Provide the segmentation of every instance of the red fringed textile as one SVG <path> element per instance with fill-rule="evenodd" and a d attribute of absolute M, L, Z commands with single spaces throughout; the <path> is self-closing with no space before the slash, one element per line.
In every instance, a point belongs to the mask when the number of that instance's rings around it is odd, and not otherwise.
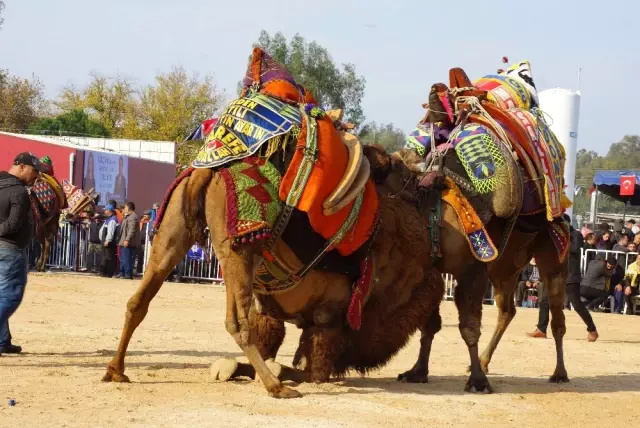
<path fill-rule="evenodd" d="M 166 193 L 164 198 L 158 210 L 157 216 L 154 223 L 154 229 L 158 228 L 164 216 L 165 211 L 170 199 L 173 192 L 183 179 L 191 175 L 196 168 L 190 167 L 182 172 L 174 181 Z"/>

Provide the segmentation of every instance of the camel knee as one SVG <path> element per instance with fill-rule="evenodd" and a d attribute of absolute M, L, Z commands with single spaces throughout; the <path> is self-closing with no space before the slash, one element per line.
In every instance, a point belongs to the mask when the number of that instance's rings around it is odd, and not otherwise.
<path fill-rule="evenodd" d="M 462 337 L 465 342 L 469 347 L 478 345 L 479 339 L 481 334 L 480 329 L 480 322 L 473 320 L 467 320 L 465 321 L 461 321 L 459 325 L 459 330 Z"/>
<path fill-rule="evenodd" d="M 145 310 L 144 305 L 142 305 L 141 296 L 135 295 L 129 299 L 126 306 L 128 315 L 129 314 L 135 314 Z"/>
<path fill-rule="evenodd" d="M 435 311 L 437 312 L 432 313 L 428 321 L 423 330 L 423 335 L 428 336 L 434 336 L 441 330 L 442 326 L 442 319 L 439 311 Z"/>
<path fill-rule="evenodd" d="M 243 347 L 249 345 L 250 327 L 248 319 L 244 318 L 243 319 L 233 320 L 229 320 L 225 321 L 225 326 L 227 331 L 234 339 L 239 346 Z"/>

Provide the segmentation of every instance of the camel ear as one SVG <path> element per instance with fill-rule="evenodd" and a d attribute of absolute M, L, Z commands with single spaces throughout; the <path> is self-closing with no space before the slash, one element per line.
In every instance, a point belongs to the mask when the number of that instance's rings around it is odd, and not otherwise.
<path fill-rule="evenodd" d="M 391 158 L 380 145 L 363 145 L 363 153 L 369 162 L 370 165 L 371 175 L 375 183 L 379 184 L 385 181 L 391 169 Z"/>

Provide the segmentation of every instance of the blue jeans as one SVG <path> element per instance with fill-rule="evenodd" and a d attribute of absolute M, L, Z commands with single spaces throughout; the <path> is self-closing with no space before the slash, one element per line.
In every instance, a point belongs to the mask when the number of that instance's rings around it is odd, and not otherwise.
<path fill-rule="evenodd" d="M 614 292 L 615 302 L 615 306 L 614 311 L 617 312 L 622 312 L 624 308 L 625 299 L 624 288 L 624 286 L 622 290 L 615 290 Z"/>
<path fill-rule="evenodd" d="M 11 337 L 8 320 L 18 308 L 23 298 L 27 279 L 27 275 L 28 269 L 26 251 L 17 249 L 7 248 L 0 248 L 0 348 L 8 347 L 11 343 Z"/>
<path fill-rule="evenodd" d="M 120 246 L 119 259 L 120 257 L 120 274 L 127 278 L 132 278 L 133 263 L 133 259 L 135 252 L 135 248 Z"/>

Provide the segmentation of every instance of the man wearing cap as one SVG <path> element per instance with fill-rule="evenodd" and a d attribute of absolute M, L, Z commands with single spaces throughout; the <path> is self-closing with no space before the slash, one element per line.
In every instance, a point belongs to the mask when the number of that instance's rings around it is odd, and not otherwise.
<path fill-rule="evenodd" d="M 9 171 L 0 171 L 0 353 L 20 353 L 22 348 L 11 343 L 11 336 L 8 320 L 17 309 L 22 301 L 27 280 L 28 264 L 26 250 L 31 241 L 34 231 L 34 220 L 28 193 L 25 187 L 33 185 L 43 168 L 37 157 L 30 153 L 25 152 L 17 155 Z"/>

